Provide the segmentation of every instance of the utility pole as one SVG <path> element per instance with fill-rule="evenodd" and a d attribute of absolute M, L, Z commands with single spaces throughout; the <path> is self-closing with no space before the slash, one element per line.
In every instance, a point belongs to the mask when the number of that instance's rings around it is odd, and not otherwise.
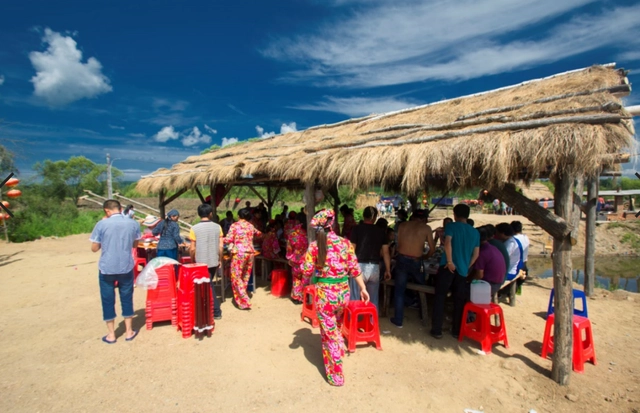
<path fill-rule="evenodd" d="M 110 154 L 108 153 L 106 154 L 107 164 L 107 199 L 112 199 L 113 195 L 112 186 L 112 175 L 111 170 L 112 162 L 110 158 Z"/>

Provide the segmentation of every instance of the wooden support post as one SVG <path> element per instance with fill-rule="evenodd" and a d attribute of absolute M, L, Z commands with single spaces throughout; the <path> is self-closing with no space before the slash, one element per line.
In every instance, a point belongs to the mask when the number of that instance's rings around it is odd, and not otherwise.
<path fill-rule="evenodd" d="M 307 230 L 308 239 L 309 243 L 315 241 L 315 232 L 312 230 L 310 230 L 310 223 L 315 213 L 315 188 L 313 183 L 307 183 L 305 187 L 305 207 L 308 232 Z"/>
<path fill-rule="evenodd" d="M 535 224 L 541 227 L 547 232 L 555 238 L 561 239 L 570 234 L 572 229 L 569 223 L 561 216 L 555 215 L 550 211 L 540 206 L 535 202 L 527 198 L 518 192 L 513 184 L 507 184 L 500 188 L 496 187 L 490 188 L 490 192 L 499 199 L 504 201 L 530 220 Z"/>
<path fill-rule="evenodd" d="M 273 202 L 271 194 L 271 186 L 267 186 L 267 201 L 266 205 L 268 214 L 268 219 L 270 220 L 272 216 L 272 208 Z"/>
<path fill-rule="evenodd" d="M 194 189 L 200 200 L 203 205 L 204 203 L 205 205 L 206 201 L 204 197 L 197 186 Z"/>
<path fill-rule="evenodd" d="M 212 183 L 211 185 L 210 183 L 210 205 L 212 206 L 213 212 L 214 221 L 217 222 L 217 213 L 216 192 L 216 185 Z"/>
<path fill-rule="evenodd" d="M 554 348 L 552 361 L 551 379 L 562 385 L 568 385 L 572 368 L 572 352 L 573 289 L 572 284 L 571 237 L 569 233 L 561 237 L 554 236 L 553 255 L 554 287 L 555 291 L 554 300 L 555 311 L 554 334 Z M 573 211 L 573 178 L 565 173 L 556 177 L 554 197 L 555 214 L 567 222 L 572 219 Z"/>
<path fill-rule="evenodd" d="M 165 205 L 167 205 L 174 201 L 176 199 L 187 191 L 187 188 L 183 188 L 175 193 L 175 194 L 165 200 Z"/>
<path fill-rule="evenodd" d="M 249 189 L 265 204 L 268 204 L 267 200 L 265 200 L 263 196 L 252 186 L 248 186 Z"/>
<path fill-rule="evenodd" d="M 160 219 L 165 219 L 166 217 L 166 213 L 165 209 L 166 203 L 165 204 L 166 191 L 165 189 L 161 189 L 159 193 L 159 203 L 158 207 L 159 211 Z"/>
<path fill-rule="evenodd" d="M 585 261 L 584 288 L 585 295 L 591 296 L 593 293 L 595 282 L 595 243 L 596 221 L 596 209 L 598 194 L 598 179 L 597 178 L 590 178 L 587 183 L 586 225 Z"/>
<path fill-rule="evenodd" d="M 340 199 L 337 185 L 333 185 L 333 186 L 329 188 L 328 192 L 332 197 L 334 201 L 333 206 L 335 217 L 334 227 L 334 231 L 338 234 L 340 233 L 340 230 L 338 222 L 340 203 Z"/>

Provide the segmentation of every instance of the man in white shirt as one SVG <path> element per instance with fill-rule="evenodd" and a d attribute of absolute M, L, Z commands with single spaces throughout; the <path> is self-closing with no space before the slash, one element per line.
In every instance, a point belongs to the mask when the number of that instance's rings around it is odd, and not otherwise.
<path fill-rule="evenodd" d="M 504 244 L 509 256 L 510 265 L 508 269 L 508 273 L 505 281 L 514 279 L 517 275 L 523 264 L 523 247 L 519 240 L 514 237 L 515 233 L 510 224 L 506 223 L 503 223 L 496 225 L 496 233 L 495 238 L 502 241 Z"/>
<path fill-rule="evenodd" d="M 520 241 L 523 251 L 523 257 L 522 270 L 525 274 L 525 276 L 528 276 L 528 269 L 527 265 L 528 257 L 530 242 L 528 236 L 522 233 L 523 226 L 520 221 L 514 221 L 510 224 L 513 229 L 515 233 L 514 238 Z M 525 279 L 520 279 L 517 281 L 518 289 L 519 289 Z"/>

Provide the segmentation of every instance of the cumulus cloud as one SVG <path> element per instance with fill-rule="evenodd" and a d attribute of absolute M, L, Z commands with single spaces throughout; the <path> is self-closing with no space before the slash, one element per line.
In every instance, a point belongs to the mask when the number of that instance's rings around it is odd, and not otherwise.
<path fill-rule="evenodd" d="M 210 127 L 206 124 L 204 126 L 205 130 L 212 134 L 217 134 L 217 130 L 214 129 Z"/>
<path fill-rule="evenodd" d="M 280 130 L 280 134 L 283 134 L 297 131 L 297 126 L 295 121 L 290 123 L 282 123 Z M 276 131 L 266 132 L 264 128 L 258 125 L 255 128 L 259 138 L 265 139 L 276 135 Z"/>
<path fill-rule="evenodd" d="M 182 139 L 182 144 L 185 146 L 192 146 L 201 143 L 208 144 L 211 142 L 211 138 L 208 134 L 203 134 L 198 127 L 193 127 L 188 134 L 183 134 Z"/>
<path fill-rule="evenodd" d="M 166 126 L 161 129 L 158 133 L 153 136 L 153 139 L 158 142 L 166 142 L 170 140 L 175 140 L 179 138 L 180 134 L 176 131 L 175 130 L 173 126 Z"/>
<path fill-rule="evenodd" d="M 0 86 L 2 86 L 4 84 L 5 78 L 3 75 L 0 75 Z"/>
<path fill-rule="evenodd" d="M 621 55 L 631 61 L 638 55 L 634 51 L 640 48 L 640 5 L 612 7 L 612 3 L 587 9 L 583 7 L 595 0 L 519 0 L 468 0 L 433 2 L 418 2 L 414 0 L 379 0 L 359 9 L 357 13 L 345 13 L 310 33 L 274 40 L 262 53 L 266 57 L 295 64 L 298 68 L 285 76 L 284 81 L 312 83 L 318 86 L 351 87 L 375 87 L 433 80 L 457 81 L 534 67 L 605 47 L 615 52 L 624 49 L 632 51 Z M 574 17 L 566 19 L 569 12 Z"/>
<path fill-rule="evenodd" d="M 223 147 L 232 144 L 236 143 L 240 140 L 239 139 L 235 137 L 229 138 L 223 137 L 221 146 Z"/>
<path fill-rule="evenodd" d="M 340 113 L 353 117 L 367 115 L 374 113 L 383 113 L 391 111 L 399 110 L 419 105 L 421 103 L 411 100 L 400 100 L 392 97 L 374 98 L 357 97 L 343 98 L 327 96 L 323 101 L 312 104 L 291 107 L 295 109 L 318 111 L 324 111 Z"/>
<path fill-rule="evenodd" d="M 37 74 L 31 80 L 34 86 L 34 95 L 40 97 L 52 106 L 61 106 L 85 98 L 93 98 L 101 94 L 113 91 L 110 81 L 102 72 L 102 64 L 92 56 L 84 64 L 82 53 L 78 48 L 77 42 L 70 36 L 65 36 L 46 28 L 42 40 L 47 45 L 47 49 L 43 52 L 34 51 L 29 54 L 29 58 Z"/>

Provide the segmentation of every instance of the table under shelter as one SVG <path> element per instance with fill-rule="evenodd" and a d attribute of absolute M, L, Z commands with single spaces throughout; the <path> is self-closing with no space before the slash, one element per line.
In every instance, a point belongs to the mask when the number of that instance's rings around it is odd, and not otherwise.
<path fill-rule="evenodd" d="M 551 377 L 560 384 L 568 384 L 572 365 L 572 323 L 573 297 L 571 251 L 577 237 L 583 188 L 587 183 L 587 230 L 595 215 L 596 192 L 592 191 L 601 172 L 627 160 L 635 132 L 630 114 L 620 100 L 632 91 L 624 71 L 611 64 L 576 70 L 491 91 L 442 101 L 383 114 L 375 114 L 221 148 L 206 154 L 192 156 L 168 169 L 161 169 L 142 178 L 137 185 L 138 192 L 159 194 L 159 208 L 163 216 L 166 204 L 192 188 L 205 201 L 199 189 L 204 186 L 210 189 L 212 205 L 214 209 L 234 185 L 267 187 L 266 207 L 270 209 L 282 188 L 305 189 L 306 211 L 315 211 L 315 192 L 321 190 L 332 196 L 336 210 L 340 202 L 337 187 L 342 184 L 355 189 L 366 189 L 378 185 L 414 196 L 425 190 L 445 190 L 462 187 L 483 187 L 513 207 L 552 236 L 555 298 L 555 347 Z M 547 210 L 518 192 L 515 183 L 527 182 L 548 177 L 554 184 L 554 211 Z"/>

